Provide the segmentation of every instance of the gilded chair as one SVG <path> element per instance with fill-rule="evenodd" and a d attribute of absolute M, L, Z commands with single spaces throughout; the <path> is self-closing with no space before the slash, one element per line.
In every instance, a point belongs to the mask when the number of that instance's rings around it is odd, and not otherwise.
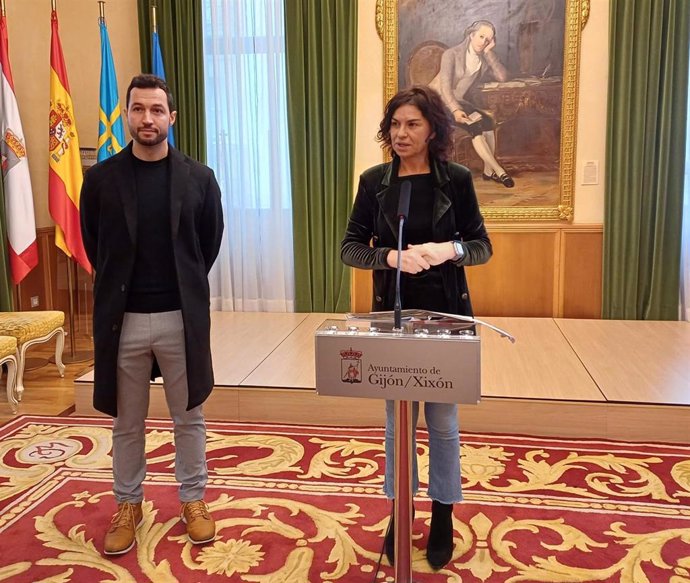
<path fill-rule="evenodd" d="M 26 353 L 28 348 L 36 344 L 47 342 L 56 336 L 55 360 L 60 376 L 64 377 L 65 367 L 62 361 L 65 334 L 64 327 L 64 311 L 25 311 L 21 312 L 0 312 L 0 335 L 16 338 L 18 355 L 17 362 L 16 389 L 15 393 L 17 402 L 21 400 L 24 389 L 23 378 L 26 361 Z"/>
<path fill-rule="evenodd" d="M 13 413 L 17 413 L 18 400 L 16 396 L 17 351 L 17 341 L 15 337 L 11 336 L 0 336 L 0 365 L 5 365 L 7 368 L 7 382 L 6 384 L 7 398 Z"/>

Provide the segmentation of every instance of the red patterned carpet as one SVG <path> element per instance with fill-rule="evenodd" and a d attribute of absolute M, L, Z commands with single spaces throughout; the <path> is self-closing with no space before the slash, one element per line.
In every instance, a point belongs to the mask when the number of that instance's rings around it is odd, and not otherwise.
<path fill-rule="evenodd" d="M 189 545 L 178 517 L 170 422 L 159 420 L 149 423 L 145 520 L 138 532 L 137 549 L 117 559 L 101 556 L 103 534 L 114 508 L 111 489 L 110 424 L 106 419 L 23 416 L 0 428 L 0 581 L 53 583 L 131 582 L 376 583 L 392 582 L 393 570 L 386 564 L 375 570 L 390 507 L 380 493 L 383 459 L 382 430 L 372 429 L 226 423 L 209 423 L 208 459 L 211 477 L 206 495 L 218 524 L 217 540 L 199 548 Z M 416 500 L 414 580 L 421 582 L 536 583 L 690 583 L 690 446 L 545 439 L 517 436 L 472 434 L 463 436 L 462 463 L 465 500 L 455 511 L 455 555 L 447 568 L 434 574 L 424 559 L 430 503 L 423 494 Z M 427 466 L 427 443 L 422 439 L 418 445 L 424 486 Z"/>

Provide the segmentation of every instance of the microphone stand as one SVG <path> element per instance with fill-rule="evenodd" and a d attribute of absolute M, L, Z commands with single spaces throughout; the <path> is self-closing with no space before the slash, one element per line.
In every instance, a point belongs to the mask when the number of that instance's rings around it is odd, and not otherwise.
<path fill-rule="evenodd" d="M 397 216 L 399 220 L 397 246 L 397 260 L 395 290 L 394 313 L 394 330 L 399 333 L 402 331 L 401 302 L 400 294 L 401 274 L 401 262 L 403 239 L 403 227 L 409 211 L 411 195 L 411 181 L 405 180 L 400 187 Z"/>
<path fill-rule="evenodd" d="M 394 563 L 395 583 L 412 583 L 412 509 L 413 505 L 412 482 L 413 456 L 412 445 L 414 428 L 412 424 L 412 403 L 407 400 L 396 400 L 394 404 L 395 415 L 394 432 L 394 514 L 395 521 L 394 542 L 395 565 Z M 400 294 L 401 264 L 404 224 L 409 211 L 411 192 L 411 181 L 404 181 L 401 186 L 398 211 L 399 224 L 398 235 L 396 277 L 394 309 L 394 332 L 402 335 L 402 310 Z"/>
<path fill-rule="evenodd" d="M 400 294 L 401 274 L 401 259 L 402 251 L 403 229 L 405 220 L 405 216 L 401 215 L 399 219 L 397 258 L 394 310 L 394 329 L 398 331 L 402 331 L 402 319 L 401 314 L 402 310 Z"/>

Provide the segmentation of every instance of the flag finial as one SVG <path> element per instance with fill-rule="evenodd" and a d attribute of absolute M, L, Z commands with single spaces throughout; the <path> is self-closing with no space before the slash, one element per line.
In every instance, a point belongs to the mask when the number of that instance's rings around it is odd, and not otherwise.
<path fill-rule="evenodd" d="M 157 32 L 157 19 L 156 15 L 157 11 L 157 4 L 156 0 L 152 0 L 151 5 L 151 12 L 152 30 L 153 32 Z"/>

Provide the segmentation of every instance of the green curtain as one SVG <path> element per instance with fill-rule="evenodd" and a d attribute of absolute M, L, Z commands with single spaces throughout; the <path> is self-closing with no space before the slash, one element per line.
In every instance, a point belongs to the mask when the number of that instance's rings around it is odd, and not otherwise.
<path fill-rule="evenodd" d="M 689 16 L 688 0 L 610 0 L 610 59 L 607 138 L 607 159 L 603 271 L 603 317 L 616 319 L 678 320 L 679 301 L 681 236 L 688 82 Z"/>
<path fill-rule="evenodd" d="M 13 311 L 13 284 L 10 277 L 9 267 L 8 244 L 6 221 L 5 204 L 4 187 L 2 178 L 0 175 L 0 311 Z"/>
<path fill-rule="evenodd" d="M 343 312 L 350 310 L 350 271 L 340 261 L 340 242 L 344 234 L 352 202 L 355 125 L 357 34 L 357 2 L 350 0 L 288 0 L 285 12 L 286 37 L 288 122 L 291 168 L 295 281 L 295 308 L 301 312 Z"/>
<path fill-rule="evenodd" d="M 202 162 L 206 161 L 205 112 L 204 87 L 202 13 L 200 0 L 156 0 L 156 18 L 167 82 L 173 93 L 178 114 L 175 126 L 176 147 L 189 156 Z M 139 31 L 142 72 L 151 72 L 151 0 L 138 0 Z"/>

